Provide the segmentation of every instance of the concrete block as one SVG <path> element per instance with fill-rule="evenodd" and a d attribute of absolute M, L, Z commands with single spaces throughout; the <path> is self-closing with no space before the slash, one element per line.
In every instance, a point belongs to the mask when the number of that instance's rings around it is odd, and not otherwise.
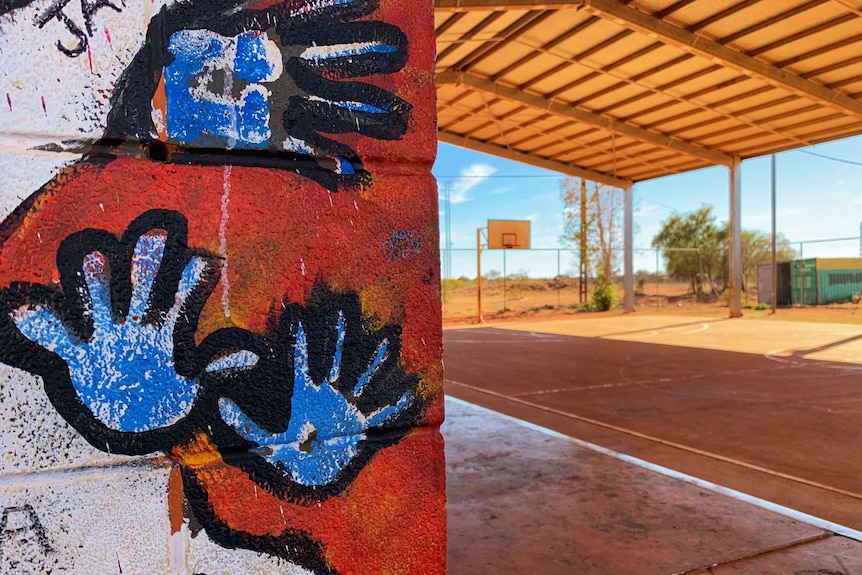
<path fill-rule="evenodd" d="M 18 369 L 0 363 L 0 418 L 4 422 L 0 427 L 0 476 L 7 476 L 11 474 L 32 473 L 43 470 L 111 465 L 131 461 L 129 456 L 112 455 L 94 448 L 64 420 L 53 407 L 45 394 L 41 378 Z"/>
<path fill-rule="evenodd" d="M 118 79 L 143 44 L 149 18 L 162 6 L 163 2 L 93 2 L 70 0 L 51 0 L 31 3 L 0 19 L 0 52 L 3 64 L 0 68 L 0 143 L 25 148 L 83 138 L 96 138 L 101 135 L 110 106 L 110 96 Z"/>
<path fill-rule="evenodd" d="M 149 467 L 121 467 L 83 472 L 47 472 L 4 477 L 0 484 L 0 573 L 42 575 L 46 573 L 78 575 L 151 575 L 159 573 L 171 573 L 168 546 L 170 527 L 167 514 L 167 492 L 169 468 L 156 469 Z"/>

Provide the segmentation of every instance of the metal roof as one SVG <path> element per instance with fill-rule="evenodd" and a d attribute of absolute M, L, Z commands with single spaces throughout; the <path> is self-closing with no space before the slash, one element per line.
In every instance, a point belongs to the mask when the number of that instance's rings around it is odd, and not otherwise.
<path fill-rule="evenodd" d="M 714 165 L 731 165 L 734 157 L 747 158 L 862 134 L 862 0 L 435 0 L 439 141 L 618 186 Z"/>

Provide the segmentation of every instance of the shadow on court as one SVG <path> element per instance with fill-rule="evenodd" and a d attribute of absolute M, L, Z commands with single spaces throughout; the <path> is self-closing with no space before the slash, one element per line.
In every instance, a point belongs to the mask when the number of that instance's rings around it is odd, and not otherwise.
<path fill-rule="evenodd" d="M 856 455 L 862 451 L 862 365 L 802 359 L 801 352 L 780 356 L 722 351 L 660 344 L 488 328 L 444 331 L 447 394 L 592 443 L 849 527 L 862 531 L 862 464 Z M 541 449 L 518 444 L 524 429 L 490 440 L 477 431 L 467 440 L 479 448 L 471 458 L 478 467 L 466 476 L 450 454 L 450 497 L 464 498 L 452 508 L 452 530 L 464 526 L 483 534 L 476 519 L 457 519 L 466 508 L 493 501 L 525 521 L 521 526 L 508 525 L 522 541 L 494 535 L 509 543 L 495 552 L 501 556 L 523 547 L 531 558 L 543 553 L 541 540 L 571 548 L 563 554 L 578 565 L 566 568 L 565 561 L 542 573 L 684 573 L 708 565 L 700 560 L 728 563 L 719 573 L 862 573 L 861 549 L 849 539 L 832 540 L 826 532 L 781 536 L 778 543 L 752 538 L 747 531 L 778 533 L 788 519 L 762 525 L 750 507 L 735 501 L 727 507 L 717 506 L 715 495 L 674 498 L 688 489 L 660 487 L 668 479 L 642 469 L 628 477 L 621 462 L 594 455 L 571 462 L 564 456 L 538 456 L 523 451 Z M 494 477 L 510 477 L 512 466 L 535 478 L 507 495 L 514 479 L 484 485 Z M 656 537 L 672 548 L 657 551 L 667 562 L 623 544 L 622 539 L 656 548 Z M 822 561 L 814 543 L 844 548 L 834 554 L 846 563 Z M 453 546 L 451 573 L 481 573 L 456 567 L 470 562 Z M 801 554 L 809 559 L 777 568 L 781 560 Z M 714 549 L 701 541 L 700 526 L 708 530 Z M 549 535 L 533 540 L 534 534 L 555 529 L 560 541 Z M 487 460 L 488 449 L 497 453 L 494 465 Z M 463 415 L 450 411 L 454 426 Z M 735 541 L 740 535 L 755 550 Z M 612 555 L 622 564 L 606 563 Z M 448 438 L 454 449 L 461 440 Z M 559 506 L 569 506 L 561 518 Z"/>

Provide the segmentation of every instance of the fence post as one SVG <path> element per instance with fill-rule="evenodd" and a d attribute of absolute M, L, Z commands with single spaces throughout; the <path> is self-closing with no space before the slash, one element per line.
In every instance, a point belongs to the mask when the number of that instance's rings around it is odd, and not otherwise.
<path fill-rule="evenodd" d="M 557 275 L 558 280 L 560 279 L 561 273 L 561 250 L 557 248 L 557 272 L 556 277 Z M 558 302 L 557 307 L 559 310 L 561 306 L 561 288 L 560 281 L 558 281 L 557 284 L 557 298 Z"/>
<path fill-rule="evenodd" d="M 631 313 L 635 311 L 634 285 L 633 254 L 633 228 L 634 224 L 633 201 L 633 184 L 629 183 L 624 190 L 624 301 L 623 303 L 624 313 Z M 610 274 L 610 269 L 606 273 Z"/>
<path fill-rule="evenodd" d="M 503 249 L 503 254 L 503 314 L 507 311 L 507 250 Z"/>
<path fill-rule="evenodd" d="M 482 281 L 481 264 L 482 242 L 481 233 L 483 228 L 479 228 L 477 231 L 477 319 L 478 323 L 484 323 L 484 320 L 482 310 Z"/>

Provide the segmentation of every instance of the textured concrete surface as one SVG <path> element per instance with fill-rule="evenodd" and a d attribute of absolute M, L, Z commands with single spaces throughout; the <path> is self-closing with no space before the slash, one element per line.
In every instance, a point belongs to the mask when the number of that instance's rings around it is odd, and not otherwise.
<path fill-rule="evenodd" d="M 650 575 L 693 573 L 700 575 L 733 573 L 798 575 L 859 573 L 862 568 L 862 543 L 836 536 L 824 530 L 680 480 L 605 455 L 523 425 L 488 410 L 456 400 L 448 400 L 445 428 L 448 477 L 449 524 L 449 575 L 509 574 Z"/>
<path fill-rule="evenodd" d="M 431 170 L 436 152 L 433 4 L 398 0 L 146 1 L 4 0 L 0 2 L 0 574 L 79 575 L 443 575 L 446 555 L 445 467 L 439 426 L 444 415 L 437 185 Z"/>
<path fill-rule="evenodd" d="M 643 316 L 580 320 L 532 327 L 550 332 L 493 328 L 448 330 L 445 337 L 448 393 L 566 433 L 857 529 L 862 528 L 862 464 L 855 455 L 862 449 L 861 405 L 862 371 L 857 364 L 809 360 L 801 350 L 840 347 L 861 330 L 853 326 L 837 326 L 830 337 L 828 326 L 805 324 L 777 325 L 758 322 L 724 320 L 718 325 L 731 326 L 719 335 L 713 334 L 714 324 Z M 746 353 L 714 349 L 723 342 L 726 347 L 797 350 L 797 354 L 777 357 L 766 352 Z"/>
<path fill-rule="evenodd" d="M 686 316 L 633 315 L 592 318 L 580 318 L 564 321 L 529 322 L 505 325 L 507 330 L 587 337 L 598 337 L 611 340 L 637 342 L 763 355 L 767 355 L 777 362 L 807 359 L 848 363 L 862 363 L 862 330 L 858 325 L 781 321 L 769 318 L 757 320 Z"/>

